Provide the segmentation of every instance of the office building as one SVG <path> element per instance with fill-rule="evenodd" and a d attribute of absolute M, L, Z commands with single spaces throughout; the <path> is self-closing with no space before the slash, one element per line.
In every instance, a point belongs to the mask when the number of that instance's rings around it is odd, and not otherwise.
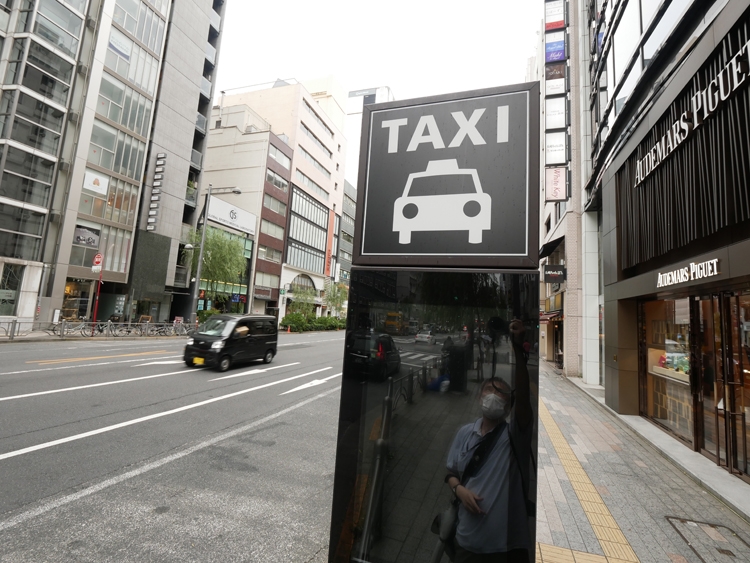
<path fill-rule="evenodd" d="M 294 299 L 295 287 L 314 291 L 316 315 L 328 314 L 324 298 L 326 288 L 336 277 L 340 218 L 344 197 L 344 165 L 346 160 L 347 142 L 338 124 L 343 123 L 343 112 L 335 84 L 328 79 L 308 83 L 317 87 L 312 95 L 304 85 L 292 80 L 279 80 L 274 83 L 228 91 L 220 97 L 223 109 L 245 106 L 267 123 L 276 139 L 284 139 L 286 147 L 276 146 L 284 155 L 292 155 L 288 171 L 268 167 L 284 181 L 289 180 L 287 199 L 281 200 L 285 205 L 285 224 L 279 214 L 261 221 L 259 244 L 277 250 L 264 235 L 284 242 L 284 253 L 279 278 L 268 276 L 260 270 L 263 258 L 256 260 L 255 286 L 279 296 L 278 313 L 281 320 Z M 211 171 L 227 179 L 226 166 L 211 163 Z M 272 190 L 267 180 L 265 189 Z M 253 299 L 260 299 L 253 290 Z"/>
<path fill-rule="evenodd" d="M 177 2 L 162 0 L 41 0 L 0 7 L 0 32 L 2 36 L 3 122 L 0 198 L 4 218 L 0 223 L 1 315 L 27 320 L 90 317 L 99 274 L 91 271 L 95 256 L 101 255 L 103 284 L 98 317 L 144 315 L 157 321 L 188 313 L 188 274 L 178 266 L 183 224 L 194 224 L 193 186 L 200 184 L 207 118 L 210 110 L 222 26 L 223 0 L 192 0 Z"/>

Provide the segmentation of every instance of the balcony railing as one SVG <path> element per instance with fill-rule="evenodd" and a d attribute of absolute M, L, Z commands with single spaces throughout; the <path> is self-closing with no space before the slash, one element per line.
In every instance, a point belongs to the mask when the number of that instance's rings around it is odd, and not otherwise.
<path fill-rule="evenodd" d="M 186 188 L 185 199 L 185 204 L 195 207 L 197 202 L 197 187 L 188 185 Z"/>
<path fill-rule="evenodd" d="M 210 25 L 218 32 L 220 31 L 221 23 L 221 16 L 213 10 L 211 10 L 210 15 Z"/>
<path fill-rule="evenodd" d="M 201 94 L 208 99 L 210 99 L 211 93 L 212 84 L 210 80 L 202 76 L 201 87 Z"/>
<path fill-rule="evenodd" d="M 187 244 L 190 240 L 193 229 L 192 225 L 183 223 L 181 226 L 181 232 L 180 243 Z"/>
<path fill-rule="evenodd" d="M 177 265 L 175 268 L 174 287 L 184 288 L 188 287 L 188 272 L 187 268 L 183 266 Z"/>
<path fill-rule="evenodd" d="M 205 116 L 200 113 L 197 113 L 196 120 L 196 129 L 200 132 L 204 134 L 206 133 L 207 119 Z"/>
<path fill-rule="evenodd" d="M 216 56 L 216 48 L 211 45 L 207 41 L 205 49 L 205 56 L 207 61 L 213 65 L 215 64 Z"/>
<path fill-rule="evenodd" d="M 193 149 L 191 155 L 191 166 L 199 170 L 201 169 L 202 163 L 202 156 L 203 156 L 201 152 Z"/>

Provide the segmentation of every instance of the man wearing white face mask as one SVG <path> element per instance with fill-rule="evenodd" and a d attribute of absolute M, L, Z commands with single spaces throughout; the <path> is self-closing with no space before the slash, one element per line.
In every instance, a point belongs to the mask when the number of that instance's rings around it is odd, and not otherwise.
<path fill-rule="evenodd" d="M 529 510 L 524 483 L 528 483 L 528 466 L 533 428 L 533 416 L 529 395 L 529 381 L 523 344 L 523 326 L 520 320 L 510 322 L 510 337 L 516 356 L 515 392 L 501 379 L 493 378 L 483 382 L 480 391 L 481 418 L 460 428 L 448 453 L 446 481 L 459 502 L 458 523 L 454 540 L 455 555 L 453 561 L 457 563 L 528 563 L 531 550 L 529 539 Z"/>

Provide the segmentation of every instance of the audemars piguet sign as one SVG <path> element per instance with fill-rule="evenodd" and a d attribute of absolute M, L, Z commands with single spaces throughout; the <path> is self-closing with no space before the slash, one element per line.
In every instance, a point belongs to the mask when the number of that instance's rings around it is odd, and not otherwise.
<path fill-rule="evenodd" d="M 740 49 L 708 84 L 705 88 L 697 90 L 691 97 L 691 106 L 689 110 L 683 112 L 666 133 L 636 164 L 634 187 L 642 183 L 659 165 L 666 158 L 683 142 L 687 139 L 692 132 L 717 111 L 722 102 L 726 101 L 736 91 L 747 82 L 749 69 L 748 58 L 750 43 L 746 43 Z"/>
<path fill-rule="evenodd" d="M 364 110 L 359 192 L 354 265 L 406 265 L 492 267 L 535 267 L 538 262 L 539 86 L 533 83 L 523 85 L 366 106 Z"/>
<path fill-rule="evenodd" d="M 713 259 L 708 261 L 696 262 L 691 262 L 686 266 L 681 267 L 666 271 L 657 273 L 657 288 L 665 287 L 716 276 L 720 274 L 719 269 L 719 259 Z"/>

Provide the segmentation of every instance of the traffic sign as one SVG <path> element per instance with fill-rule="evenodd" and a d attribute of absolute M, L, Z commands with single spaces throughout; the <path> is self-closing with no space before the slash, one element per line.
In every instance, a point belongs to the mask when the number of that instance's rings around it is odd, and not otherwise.
<path fill-rule="evenodd" d="M 103 255 L 100 253 L 98 253 L 94 256 L 93 261 L 93 266 L 101 266 L 103 259 Z"/>
<path fill-rule="evenodd" d="M 365 164 L 358 191 L 354 261 L 355 265 L 454 267 L 538 267 L 539 125 L 539 85 L 534 83 L 419 99 L 369 105 L 364 108 L 361 162 Z"/>

